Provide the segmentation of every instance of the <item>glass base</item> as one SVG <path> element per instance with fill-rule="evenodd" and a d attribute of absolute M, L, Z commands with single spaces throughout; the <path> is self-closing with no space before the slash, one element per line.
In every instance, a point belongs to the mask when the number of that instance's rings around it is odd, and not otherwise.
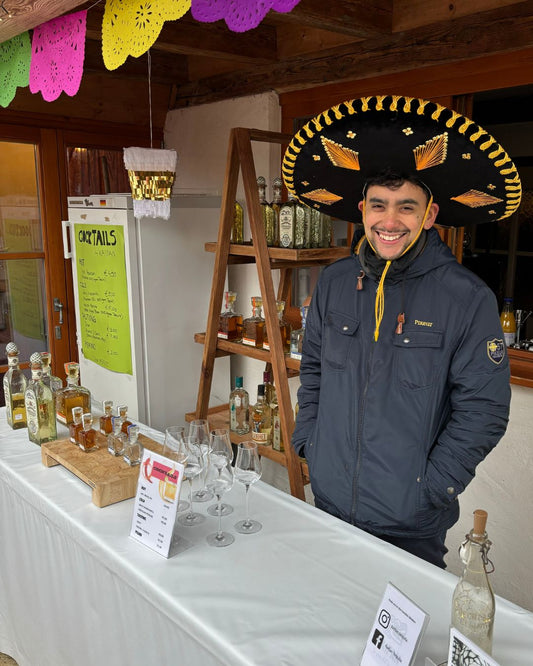
<path fill-rule="evenodd" d="M 182 512 L 190 508 L 190 503 L 187 501 L 179 499 L 177 507 L 177 512 Z"/>
<path fill-rule="evenodd" d="M 232 506 L 222 502 L 221 507 L 220 513 L 218 510 L 218 504 L 215 504 L 208 507 L 207 513 L 212 516 L 218 517 L 218 515 L 225 516 L 230 515 L 234 510 Z"/>
<path fill-rule="evenodd" d="M 185 526 L 194 526 L 203 523 L 205 520 L 205 516 L 201 514 L 194 512 L 190 513 L 188 512 L 178 517 L 177 522 Z"/>
<path fill-rule="evenodd" d="M 219 547 L 227 546 L 233 543 L 235 539 L 233 535 L 227 532 L 222 532 L 218 533 L 214 533 L 207 536 L 206 539 L 207 542 L 210 546 Z"/>
<path fill-rule="evenodd" d="M 214 494 L 209 490 L 203 489 L 196 491 L 193 495 L 193 501 L 198 502 L 205 502 L 210 501 L 214 498 Z"/>
<path fill-rule="evenodd" d="M 236 523 L 234 527 L 238 533 L 245 534 L 252 534 L 257 532 L 262 529 L 262 525 L 260 522 L 253 520 L 243 520 Z"/>

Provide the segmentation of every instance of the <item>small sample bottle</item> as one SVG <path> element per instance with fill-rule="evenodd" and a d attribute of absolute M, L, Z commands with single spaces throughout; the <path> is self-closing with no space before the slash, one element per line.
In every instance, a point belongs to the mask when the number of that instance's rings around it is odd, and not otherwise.
<path fill-rule="evenodd" d="M 126 435 L 121 431 L 122 423 L 119 416 L 112 416 L 112 425 L 113 429 L 111 433 L 107 435 L 107 447 L 110 454 L 114 456 L 122 456 L 124 453 L 126 439 Z"/>
<path fill-rule="evenodd" d="M 138 441 L 139 427 L 135 424 L 130 424 L 128 427 L 127 438 L 124 449 L 124 460 L 131 466 L 135 466 L 140 464 L 142 459 L 143 451 L 144 450 L 142 444 Z"/>
<path fill-rule="evenodd" d="M 293 330 L 291 333 L 290 344 L 290 357 L 301 361 L 302 355 L 302 350 L 305 331 L 307 312 L 308 309 L 307 306 L 302 306 L 300 311 L 301 315 L 302 324 L 300 329 Z"/>
<path fill-rule="evenodd" d="M 257 296 L 251 298 L 252 310 L 252 316 L 244 320 L 243 325 L 243 333 L 242 342 L 247 345 L 262 348 L 264 336 L 265 321 L 262 316 L 262 298 Z"/>
<path fill-rule="evenodd" d="M 82 419 L 83 411 L 83 407 L 76 407 L 72 409 L 73 417 L 73 422 L 69 426 L 69 438 L 72 443 L 79 445 L 79 434 L 83 427 Z"/>
<path fill-rule="evenodd" d="M 225 291 L 225 311 L 220 314 L 219 321 L 219 326 L 217 336 L 219 338 L 237 342 L 242 340 L 243 318 L 242 314 L 236 313 L 234 310 L 234 305 L 237 297 L 237 293 L 232 291 Z"/>
<path fill-rule="evenodd" d="M 79 364 L 74 362 L 70 362 L 65 364 L 66 379 L 67 383 L 65 387 L 56 391 L 56 412 L 57 420 L 68 427 L 73 422 L 72 409 L 77 406 L 82 406 L 84 414 L 90 412 L 91 406 L 91 395 L 89 390 L 79 384 Z"/>
<path fill-rule="evenodd" d="M 257 391 L 257 401 L 252 410 L 251 419 L 252 441 L 259 445 L 266 446 L 270 446 L 270 430 L 269 426 L 270 418 L 270 409 L 265 400 L 265 388 L 264 384 L 259 384 Z"/>
<path fill-rule="evenodd" d="M 508 347 L 514 344 L 516 340 L 516 321 L 513 308 L 513 302 L 512 298 L 506 297 L 504 299 L 504 303 L 500 318 L 506 346 Z"/>
<path fill-rule="evenodd" d="M 106 436 L 113 432 L 113 425 L 112 421 L 113 415 L 112 416 L 113 401 L 108 400 L 103 402 L 104 413 L 99 420 L 100 432 Z"/>
<path fill-rule="evenodd" d="M 78 434 L 78 442 L 79 446 L 83 451 L 88 452 L 95 451 L 98 447 L 96 439 L 96 431 L 92 428 L 93 422 L 93 415 L 89 412 L 82 415 L 82 428 Z"/>
<path fill-rule="evenodd" d="M 288 354 L 290 351 L 290 341 L 291 331 L 290 324 L 286 321 L 284 317 L 285 301 L 276 301 L 276 305 L 278 317 L 278 323 L 281 335 L 283 352 Z M 270 350 L 270 345 L 268 339 L 267 329 L 265 325 L 263 339 L 263 348 L 269 350 Z"/>
<path fill-rule="evenodd" d="M 276 214 L 273 208 L 266 200 L 266 181 L 264 177 L 260 176 L 257 179 L 258 190 L 265 236 L 266 240 L 268 246 L 273 246 L 275 242 L 276 232 Z"/>
<path fill-rule="evenodd" d="M 55 412 L 54 398 L 50 387 L 46 386 L 42 380 L 42 365 L 40 353 L 33 353 L 30 359 L 32 377 L 25 390 L 25 401 L 29 440 L 39 445 L 57 439 L 57 430 Z"/>
<path fill-rule="evenodd" d="M 8 363 L 8 371 L 4 374 L 3 383 L 7 421 L 10 427 L 14 429 L 19 429 L 27 427 L 27 422 L 25 402 L 25 393 L 27 385 L 27 381 L 26 377 L 19 367 L 19 351 L 15 343 L 9 342 L 6 346 L 6 352 Z"/>
<path fill-rule="evenodd" d="M 231 243 L 238 244 L 244 244 L 244 213 L 242 205 L 237 201 L 235 201 L 234 208 L 234 214 L 232 226 L 231 231 Z"/>
<path fill-rule="evenodd" d="M 250 431 L 249 418 L 249 394 L 243 387 L 243 376 L 235 377 L 235 389 L 230 393 L 229 400 L 230 422 L 230 430 L 240 435 L 246 434 Z"/>
<path fill-rule="evenodd" d="M 43 372 L 43 381 L 46 385 L 50 387 L 54 395 L 59 389 L 63 388 L 63 384 L 62 380 L 58 377 L 52 375 L 51 370 L 51 353 L 47 351 L 40 353 L 42 362 Z"/>
<path fill-rule="evenodd" d="M 121 430 L 126 436 L 128 432 L 128 427 L 133 423 L 127 417 L 128 405 L 121 405 L 117 407 L 118 416 L 121 420 Z"/>

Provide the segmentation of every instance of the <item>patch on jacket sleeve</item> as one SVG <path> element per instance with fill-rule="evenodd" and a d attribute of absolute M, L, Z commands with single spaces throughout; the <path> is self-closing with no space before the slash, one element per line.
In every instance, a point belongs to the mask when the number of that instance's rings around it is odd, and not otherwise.
<path fill-rule="evenodd" d="M 505 356 L 505 345 L 503 339 L 494 338 L 494 339 L 487 341 L 487 353 L 490 360 L 498 366 L 503 360 Z"/>

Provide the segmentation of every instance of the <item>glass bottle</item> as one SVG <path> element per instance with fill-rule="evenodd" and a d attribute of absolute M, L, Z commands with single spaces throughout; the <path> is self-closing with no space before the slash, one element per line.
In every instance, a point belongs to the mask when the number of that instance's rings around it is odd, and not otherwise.
<path fill-rule="evenodd" d="M 326 214 L 322 213 L 322 241 L 320 247 L 324 248 L 328 248 L 331 244 L 332 226 L 332 221 L 330 216 Z"/>
<path fill-rule="evenodd" d="M 131 466 L 139 465 L 142 459 L 143 451 L 144 450 L 142 444 L 138 441 L 139 430 L 139 426 L 135 424 L 131 424 L 128 426 L 127 437 L 124 448 L 124 460 Z"/>
<path fill-rule="evenodd" d="M 237 297 L 237 293 L 232 291 L 225 291 L 225 311 L 220 315 L 219 319 L 218 338 L 224 339 L 237 342 L 242 340 L 243 320 L 242 314 L 234 312 L 234 305 Z"/>
<path fill-rule="evenodd" d="M 99 422 L 100 432 L 106 436 L 113 431 L 112 415 L 113 401 L 108 400 L 103 402 L 104 414 L 100 417 Z"/>
<path fill-rule="evenodd" d="M 235 378 L 235 389 L 230 393 L 229 400 L 230 422 L 230 430 L 240 435 L 246 434 L 250 431 L 249 418 L 249 394 L 243 387 L 243 377 L 240 376 Z"/>
<path fill-rule="evenodd" d="M 121 405 L 117 407 L 118 416 L 121 421 L 121 429 L 124 434 L 127 435 L 129 426 L 132 425 L 132 421 L 129 420 L 127 416 L 128 409 L 128 405 Z"/>
<path fill-rule="evenodd" d="M 275 388 L 271 378 L 271 371 L 263 371 L 263 379 L 265 402 L 268 408 L 265 420 L 265 427 L 269 433 L 269 439 L 271 442 L 272 436 L 272 410 L 273 406 L 277 401 L 277 397 Z"/>
<path fill-rule="evenodd" d="M 252 310 L 252 316 L 244 320 L 243 325 L 243 333 L 242 342 L 247 345 L 262 348 L 263 345 L 265 322 L 262 316 L 262 298 L 256 296 L 251 298 Z"/>
<path fill-rule="evenodd" d="M 487 574 L 492 572 L 494 568 L 487 555 L 491 544 L 485 530 L 487 518 L 487 512 L 479 509 L 474 512 L 474 527 L 467 535 L 459 550 L 461 558 L 465 566 L 463 574 L 457 585 L 453 594 L 452 605 L 452 625 L 484 651 L 490 655 L 492 651 L 492 644 L 495 607 L 494 595 Z"/>
<path fill-rule="evenodd" d="M 276 223 L 276 215 L 274 210 L 270 204 L 266 200 L 266 181 L 264 177 L 260 176 L 257 179 L 259 198 L 266 241 L 268 246 L 273 246 L 275 241 L 276 231 L 275 232 Z"/>
<path fill-rule="evenodd" d="M 317 209 L 311 208 L 310 211 L 310 248 L 317 248 L 322 247 L 323 239 L 323 217 L 321 212 Z"/>
<path fill-rule="evenodd" d="M 275 396 L 275 399 L 271 406 L 272 434 L 272 445 L 273 449 L 283 453 L 284 450 L 284 446 L 281 428 L 281 424 L 279 412 L 279 405 L 277 400 L 277 396 Z"/>
<path fill-rule="evenodd" d="M 295 219 L 296 205 L 296 197 L 291 193 L 289 193 L 288 201 L 281 206 L 279 214 L 279 230 L 280 246 L 286 248 L 292 248 L 296 246 L 295 238 L 296 234 L 296 223 Z"/>
<path fill-rule="evenodd" d="M 302 355 L 302 350 L 305 331 L 307 312 L 308 309 L 307 306 L 302 306 L 300 310 L 302 323 L 301 328 L 292 331 L 290 341 L 290 357 L 301 361 Z"/>
<path fill-rule="evenodd" d="M 15 343 L 9 342 L 6 346 L 6 352 L 8 363 L 8 370 L 5 374 L 3 380 L 3 385 L 6 409 L 7 422 L 11 428 L 16 429 L 25 428 L 27 424 L 25 401 L 25 393 L 27 385 L 27 381 L 26 377 L 19 367 L 19 351 Z"/>
<path fill-rule="evenodd" d="M 290 324 L 284 319 L 285 301 L 276 301 L 276 305 L 278 316 L 278 323 L 281 335 L 283 352 L 288 354 L 290 351 L 290 341 L 291 331 Z M 270 348 L 266 326 L 264 327 L 263 348 L 269 350 Z"/>
<path fill-rule="evenodd" d="M 503 307 L 500 318 L 506 346 L 508 347 L 514 344 L 516 340 L 516 321 L 513 308 L 513 299 L 509 297 L 505 297 Z"/>
<path fill-rule="evenodd" d="M 274 237 L 274 246 L 279 247 L 280 245 L 280 230 L 279 221 L 280 211 L 282 204 L 282 181 L 280 177 L 273 179 L 273 197 L 271 205 L 273 209 L 275 214 L 274 229 L 275 236 Z"/>
<path fill-rule="evenodd" d="M 95 450 L 99 448 L 96 439 L 96 431 L 92 428 L 93 422 L 93 415 L 89 412 L 82 415 L 82 428 L 78 434 L 78 442 L 79 446 L 83 451 L 88 452 Z"/>
<path fill-rule="evenodd" d="M 270 430 L 268 427 L 268 422 L 270 419 L 270 409 L 266 403 L 265 398 L 265 389 L 264 384 L 259 384 L 257 391 L 257 401 L 252 410 L 251 419 L 252 440 L 259 445 L 266 446 L 270 446 Z"/>
<path fill-rule="evenodd" d="M 73 422 L 72 409 L 77 406 L 82 406 L 84 414 L 90 412 L 91 406 L 91 395 L 89 390 L 79 384 L 79 364 L 74 362 L 65 363 L 66 381 L 66 386 L 56 392 L 56 412 L 57 420 L 68 427 Z"/>
<path fill-rule="evenodd" d="M 52 375 L 51 370 L 51 353 L 47 351 L 40 353 L 41 357 L 43 372 L 43 381 L 46 385 L 50 387 L 54 396 L 59 389 L 63 388 L 63 384 L 62 380 L 58 377 Z"/>
<path fill-rule="evenodd" d="M 112 425 L 113 429 L 111 433 L 107 435 L 107 444 L 108 452 L 114 456 L 122 456 L 124 452 L 126 436 L 122 431 L 122 422 L 119 416 L 112 416 Z"/>
<path fill-rule="evenodd" d="M 235 201 L 234 208 L 234 213 L 232 225 L 231 230 L 231 243 L 238 244 L 244 244 L 244 213 L 242 205 L 237 201 Z"/>
<path fill-rule="evenodd" d="M 57 439 L 57 431 L 53 396 L 51 388 L 46 386 L 42 380 L 42 365 L 40 353 L 33 353 L 30 359 L 32 377 L 25 390 L 25 400 L 28 430 L 29 439 L 33 442 L 39 445 Z"/>
<path fill-rule="evenodd" d="M 79 434 L 83 427 L 82 419 L 83 411 L 83 407 L 74 407 L 72 411 L 73 417 L 73 422 L 69 426 L 69 438 L 72 443 L 79 445 Z"/>

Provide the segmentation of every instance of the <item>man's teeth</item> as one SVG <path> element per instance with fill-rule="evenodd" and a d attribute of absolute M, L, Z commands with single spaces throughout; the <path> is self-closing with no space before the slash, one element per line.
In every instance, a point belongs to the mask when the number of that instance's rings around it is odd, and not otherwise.
<path fill-rule="evenodd" d="M 394 241 L 398 239 L 403 235 L 401 234 L 385 234 L 382 232 L 378 232 L 379 237 L 386 241 Z"/>

